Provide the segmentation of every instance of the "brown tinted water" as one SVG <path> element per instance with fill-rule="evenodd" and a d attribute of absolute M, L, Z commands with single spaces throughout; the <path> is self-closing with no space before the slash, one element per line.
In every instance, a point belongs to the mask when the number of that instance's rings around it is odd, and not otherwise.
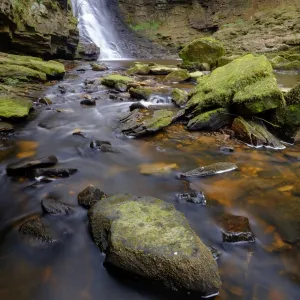
<path fill-rule="evenodd" d="M 267 300 L 300 299 L 300 247 L 296 240 L 300 237 L 300 168 L 300 147 L 289 145 L 282 151 L 267 149 L 254 149 L 235 141 L 228 141 L 226 136 L 221 134 L 212 135 L 195 132 L 186 134 L 181 125 L 174 125 L 153 137 L 130 139 L 119 136 L 116 129 L 119 117 L 128 110 L 130 103 L 110 100 L 105 87 L 90 95 L 99 97 L 96 107 L 88 108 L 80 106 L 83 95 L 82 87 L 85 79 L 103 75 L 90 71 L 83 73 L 73 69 L 66 77 L 63 83 L 68 85 L 66 94 L 60 94 L 56 84 L 45 93 L 53 100 L 52 110 L 42 108 L 30 122 L 19 127 L 11 138 L 16 142 L 16 150 L 0 157 L 0 299 L 11 300 L 71 300 L 118 299 L 123 300 L 189 299 L 189 295 L 169 294 L 107 271 L 103 266 L 104 256 L 93 243 L 89 231 L 86 210 L 77 206 L 77 194 L 89 184 L 99 185 L 107 194 L 119 193 L 129 193 L 154 196 L 174 204 L 176 208 L 184 213 L 193 228 L 207 245 L 212 245 L 222 253 L 218 262 L 223 285 L 219 296 L 215 299 L 230 300 L 240 299 Z M 61 168 L 78 168 L 78 172 L 69 178 L 58 180 L 38 188 L 28 188 L 33 182 L 26 179 L 15 180 L 6 176 L 5 166 L 22 158 L 36 158 L 56 154 Z M 40 201 L 48 194 L 57 196 L 63 202 L 75 208 L 75 214 L 65 217 L 44 215 L 43 219 L 59 242 L 44 248 L 32 247 L 19 237 L 18 228 L 25 220 L 36 215 L 42 215 Z M 224 244 L 216 219 L 225 212 L 248 217 L 256 239 L 255 244 Z M 176 178 L 176 173 L 221 161 L 235 162 L 240 168 L 236 171 L 211 177 L 181 181 Z M 140 175 L 141 164 L 177 164 L 178 168 L 170 174 L 159 177 Z M 202 190 L 207 197 L 207 208 L 193 204 L 177 202 L 174 194 L 193 190 Z M 98 153 L 89 148 L 89 142 L 93 138 L 110 141 L 121 153 Z M 284 87 L 290 87 L 300 81 L 299 74 L 277 74 L 278 83 Z M 38 123 L 52 116 L 62 125 L 49 130 L 38 127 Z M 129 67 L 132 62 L 125 61 L 107 62 L 111 70 Z M 229 143 L 235 145 L 235 153 L 223 155 L 218 148 Z M 77 127 L 91 137 L 87 139 L 71 134 Z M 172 60 L 161 63 L 174 63 Z M 59 114 L 56 109 L 64 110 Z M 187 89 L 192 86 L 184 85 Z"/>

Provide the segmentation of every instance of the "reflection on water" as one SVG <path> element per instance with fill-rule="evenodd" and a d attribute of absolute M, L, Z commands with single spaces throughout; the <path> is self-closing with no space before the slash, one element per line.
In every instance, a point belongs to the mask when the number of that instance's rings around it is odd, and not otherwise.
<path fill-rule="evenodd" d="M 284 151 L 265 149 L 252 149 L 240 143 L 234 142 L 235 152 L 231 154 L 223 154 L 218 148 L 228 144 L 227 136 L 220 134 L 212 135 L 195 132 L 185 133 L 180 125 L 174 125 L 155 136 L 137 140 L 119 137 L 115 130 L 120 116 L 127 111 L 131 103 L 111 100 L 105 87 L 90 94 L 97 99 L 97 106 L 90 108 L 81 106 L 80 102 L 85 94 L 83 90 L 85 79 L 101 75 L 88 71 L 79 73 L 74 70 L 65 78 L 66 93 L 61 95 L 56 85 L 48 89 L 47 95 L 53 103 L 52 110 L 42 109 L 35 119 L 17 131 L 13 138 L 16 142 L 16 149 L 6 154 L 0 165 L 0 299 L 11 300 L 39 300 L 134 299 L 138 300 L 171 299 L 188 299 L 188 295 L 169 294 L 126 278 L 109 273 L 103 266 L 104 257 L 93 243 L 89 232 L 86 211 L 77 205 L 77 194 L 89 184 L 99 185 L 107 194 L 122 192 L 154 196 L 170 202 L 186 215 L 191 225 L 207 245 L 212 245 L 222 252 L 219 264 L 223 285 L 217 300 L 253 299 L 266 300 L 300 299 L 300 255 L 298 239 L 300 235 L 300 163 L 297 159 L 300 154 L 300 148 L 288 145 Z M 27 179 L 14 180 L 5 176 L 5 166 L 21 158 L 30 157 L 34 158 L 56 154 L 61 168 L 78 168 L 78 172 L 71 177 L 49 183 L 40 188 L 28 188 L 33 182 Z M 48 194 L 57 196 L 63 202 L 75 208 L 75 214 L 65 217 L 43 216 L 44 221 L 59 242 L 42 249 L 32 247 L 21 240 L 18 231 L 20 224 L 32 216 L 42 214 L 40 202 Z M 257 240 L 254 246 L 223 244 L 216 218 L 224 212 L 247 216 Z M 185 172 L 198 166 L 214 163 L 220 161 L 234 162 L 240 167 L 237 171 L 212 177 L 183 181 L 176 179 L 176 172 Z M 168 175 L 158 176 L 146 176 L 140 174 L 141 165 L 154 163 L 175 164 L 179 167 Z M 207 201 L 207 207 L 177 202 L 175 194 L 192 190 L 204 191 Z M 90 139 L 108 140 L 120 153 L 101 153 L 89 148 Z M 300 80 L 297 76 L 277 74 L 280 85 L 289 87 Z M 133 62 L 124 61 L 108 63 L 110 68 L 126 68 Z M 75 129 L 80 129 L 89 139 L 72 135 Z M 38 124 L 46 121 L 52 125 L 51 129 L 40 128 Z"/>

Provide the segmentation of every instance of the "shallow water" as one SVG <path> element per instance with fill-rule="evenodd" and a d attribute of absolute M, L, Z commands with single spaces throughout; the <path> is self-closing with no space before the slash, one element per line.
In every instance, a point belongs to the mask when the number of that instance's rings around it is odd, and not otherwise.
<path fill-rule="evenodd" d="M 130 139 L 119 136 L 117 132 L 118 118 L 127 111 L 131 102 L 121 102 L 109 99 L 106 87 L 90 95 L 98 97 L 96 107 L 84 107 L 79 104 L 85 93 L 82 89 L 84 80 L 106 74 L 89 71 L 79 72 L 74 68 L 60 84 L 68 84 L 67 94 L 61 94 L 56 84 L 44 93 L 53 101 L 52 110 L 40 109 L 33 120 L 17 130 L 12 139 L 17 141 L 17 150 L 7 155 L 0 162 L 0 299 L 11 300 L 40 300 L 133 299 L 137 300 L 172 299 L 189 299 L 188 295 L 169 294 L 108 272 L 103 266 L 104 257 L 93 243 L 89 231 L 86 210 L 77 206 L 77 194 L 89 184 L 99 185 L 107 194 L 119 193 L 129 193 L 154 196 L 174 204 L 176 208 L 184 213 L 193 228 L 207 245 L 212 245 L 221 251 L 221 257 L 218 262 L 223 285 L 217 300 L 253 299 L 258 300 L 300 299 L 300 252 L 298 247 L 284 241 L 296 241 L 300 236 L 300 161 L 290 155 L 292 151 L 297 158 L 300 148 L 290 145 L 283 151 L 250 148 L 240 143 L 234 143 L 236 151 L 232 154 L 224 154 L 219 151 L 219 147 L 229 143 L 224 135 L 209 135 L 198 133 L 183 133 L 181 125 L 175 125 L 153 137 Z M 24 179 L 17 180 L 6 177 L 5 166 L 23 157 L 36 158 L 56 154 L 61 168 L 78 168 L 78 172 L 69 178 L 58 180 L 38 188 L 28 187 L 34 182 Z M 51 229 L 55 238 L 61 241 L 43 249 L 31 247 L 20 238 L 18 231 L 20 224 L 32 216 L 42 214 L 40 202 L 48 194 L 59 197 L 60 201 L 74 207 L 76 214 L 65 217 L 44 215 L 43 220 Z M 225 212 L 249 217 L 256 244 L 224 244 L 216 218 Z M 185 181 L 176 179 L 176 172 L 184 172 L 199 166 L 220 161 L 235 162 L 240 167 L 237 171 L 210 177 Z M 140 175 L 140 166 L 146 163 L 176 163 L 178 168 L 175 172 L 161 177 Z M 207 208 L 193 204 L 176 202 L 175 194 L 192 190 L 202 190 L 206 196 Z M 121 153 L 101 153 L 89 148 L 90 139 L 109 140 Z M 290 87 L 300 80 L 297 74 L 277 74 L 278 83 L 284 87 Z M 48 130 L 37 125 L 49 118 L 59 120 L 61 126 Z M 127 68 L 133 61 L 106 62 L 111 70 Z M 91 138 L 87 139 L 72 135 L 73 129 L 80 129 Z M 163 61 L 163 63 L 174 63 L 174 61 Z M 180 86 L 189 89 L 191 85 Z M 64 110 L 57 113 L 56 109 Z"/>

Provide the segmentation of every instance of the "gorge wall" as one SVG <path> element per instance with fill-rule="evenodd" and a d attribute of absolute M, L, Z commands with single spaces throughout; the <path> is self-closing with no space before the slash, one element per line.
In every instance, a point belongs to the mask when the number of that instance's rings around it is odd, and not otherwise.
<path fill-rule="evenodd" d="M 180 48 L 186 43 L 198 37 L 203 36 L 211 35 L 222 41 L 227 49 L 227 53 L 239 54 L 245 52 L 264 52 L 268 53 L 288 50 L 293 49 L 300 53 L 300 0 L 119 0 L 120 9 L 125 21 L 135 30 L 143 34 L 153 40 L 170 47 Z"/>
<path fill-rule="evenodd" d="M 46 59 L 57 58 L 72 59 L 75 54 L 78 42 L 79 36 L 77 28 L 77 20 L 73 16 L 70 1 L 66 0 L 0 0 L 0 52 L 6 52 L 26 54 L 41 57 Z"/>

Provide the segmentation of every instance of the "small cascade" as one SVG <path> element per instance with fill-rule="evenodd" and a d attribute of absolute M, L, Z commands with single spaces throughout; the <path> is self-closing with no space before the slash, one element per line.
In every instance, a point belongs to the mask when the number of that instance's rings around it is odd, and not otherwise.
<path fill-rule="evenodd" d="M 118 46 L 118 38 L 116 33 L 113 27 L 112 17 L 110 15 L 107 5 L 107 0 L 72 0 L 72 3 L 75 16 L 77 16 L 78 20 L 78 25 L 81 37 L 87 40 L 94 42 L 100 49 L 100 59 L 111 59 L 122 58 L 122 53 Z"/>
<path fill-rule="evenodd" d="M 152 104 L 159 105 L 161 104 L 164 105 L 172 104 L 172 100 L 170 96 L 164 95 L 151 95 L 148 101 Z"/>

